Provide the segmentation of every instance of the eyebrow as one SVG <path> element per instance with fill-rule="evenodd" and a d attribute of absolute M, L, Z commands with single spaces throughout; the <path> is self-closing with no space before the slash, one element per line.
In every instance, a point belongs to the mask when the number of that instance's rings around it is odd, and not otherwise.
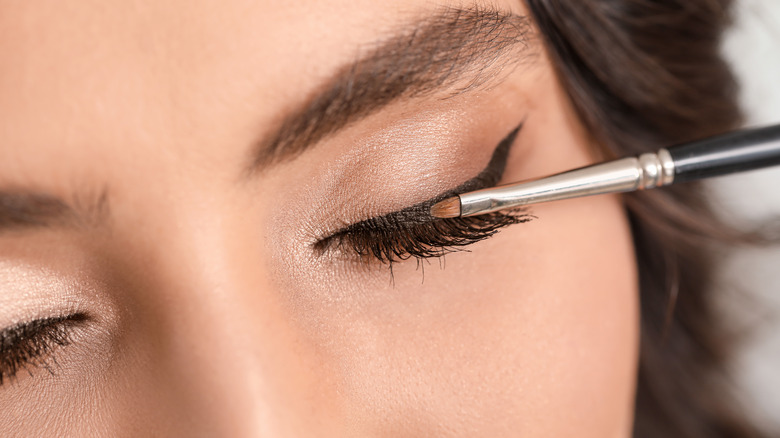
<path fill-rule="evenodd" d="M 419 98 L 446 91 L 445 99 L 503 80 L 511 69 L 529 56 L 531 26 L 527 17 L 484 7 L 459 8 L 447 7 L 425 17 L 402 26 L 394 35 L 377 43 L 353 63 L 343 66 L 300 105 L 283 117 L 275 130 L 253 148 L 249 175 L 276 163 L 294 158 L 310 147 L 328 136 L 400 99 Z"/>
<path fill-rule="evenodd" d="M 294 158 L 310 147 L 328 136 L 400 99 L 422 98 L 445 92 L 444 99 L 500 82 L 510 70 L 530 56 L 531 25 L 527 17 L 493 9 L 475 6 L 467 8 L 448 7 L 402 26 L 391 36 L 374 44 L 354 62 L 340 68 L 300 105 L 288 112 L 274 130 L 252 148 L 249 171 L 250 175 L 270 165 Z M 57 225 L 74 227 L 97 224 L 108 216 L 108 200 L 105 191 L 83 202 L 71 203 L 46 194 L 0 189 L 0 232 Z"/>
<path fill-rule="evenodd" d="M 76 202 L 68 203 L 62 199 L 47 194 L 23 191 L 0 191 L 0 232 L 24 229 L 41 228 L 54 226 L 69 227 L 93 226 L 105 220 L 109 213 L 108 198 L 105 191 L 101 192 L 96 196 L 77 200 Z"/>

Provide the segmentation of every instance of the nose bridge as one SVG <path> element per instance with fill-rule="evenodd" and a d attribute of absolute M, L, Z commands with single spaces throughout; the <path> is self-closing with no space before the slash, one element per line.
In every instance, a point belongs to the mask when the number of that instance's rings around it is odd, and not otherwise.
<path fill-rule="evenodd" d="M 298 336 L 289 316 L 282 292 L 273 287 L 264 266 L 268 265 L 261 243 L 262 236 L 252 234 L 258 228 L 244 223 L 242 216 L 219 213 L 193 212 L 181 213 L 190 220 L 166 220 L 156 245 L 150 248 L 153 269 L 146 285 L 150 299 L 154 303 L 139 320 L 147 320 L 154 329 L 141 341 L 151 346 L 151 368 L 164 387 L 154 389 L 163 392 L 170 402 L 166 408 L 180 411 L 171 414 L 171 418 L 188 418 L 192 427 L 209 430 L 220 436 L 306 436 L 316 432 L 301 430 L 308 424 L 317 424 L 311 416 L 318 386 L 312 350 Z"/>

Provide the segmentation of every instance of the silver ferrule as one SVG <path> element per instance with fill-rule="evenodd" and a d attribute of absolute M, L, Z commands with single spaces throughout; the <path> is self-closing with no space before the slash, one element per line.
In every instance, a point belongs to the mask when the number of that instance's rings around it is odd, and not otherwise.
<path fill-rule="evenodd" d="M 471 216 L 538 203 L 602 194 L 626 192 L 665 186 L 673 183 L 675 170 L 672 158 L 667 149 L 662 149 L 655 153 L 647 153 L 636 157 L 620 159 L 569 171 L 540 179 L 471 192 L 460 195 L 461 203 L 461 216 Z"/>

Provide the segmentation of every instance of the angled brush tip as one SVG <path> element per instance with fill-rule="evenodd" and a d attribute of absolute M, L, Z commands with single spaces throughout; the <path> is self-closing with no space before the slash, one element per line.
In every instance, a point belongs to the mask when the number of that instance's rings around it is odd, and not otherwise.
<path fill-rule="evenodd" d="M 436 204 L 431 207 L 430 213 L 433 217 L 440 218 L 450 218 L 459 217 L 461 213 L 461 204 L 460 199 L 458 196 L 446 199 Z"/>

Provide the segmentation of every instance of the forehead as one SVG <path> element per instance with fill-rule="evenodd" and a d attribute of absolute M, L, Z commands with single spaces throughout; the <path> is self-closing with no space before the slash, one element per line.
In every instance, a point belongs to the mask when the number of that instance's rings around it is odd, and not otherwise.
<path fill-rule="evenodd" d="M 294 2 L 188 1 L 124 1 L 68 2 L 50 1 L 46 2 L 0 2 L 0 112 L 0 152 L 22 161 L 33 149 L 43 156 L 87 154 L 97 159 L 101 150 L 114 149 L 113 153 L 131 148 L 135 157 L 147 148 L 159 148 L 163 143 L 170 152 L 179 144 L 187 144 L 189 150 L 219 138 L 242 122 L 233 110 L 250 107 L 254 120 L 268 119 L 286 103 L 349 54 L 348 42 L 371 40 L 370 24 L 360 24 L 371 17 L 366 13 L 337 13 L 350 9 L 346 3 L 329 2 L 329 7 L 319 6 L 322 2 L 298 4 Z"/>
<path fill-rule="evenodd" d="M 92 1 L 62 2 L 53 0 L 38 2 L 0 2 L 0 150 L 3 160 L 24 164 L 31 156 L 44 156 L 56 162 L 80 166 L 93 161 L 124 159 L 125 164 L 163 148 L 175 160 L 186 154 L 209 163 L 232 158 L 222 150 L 217 157 L 214 144 L 248 140 L 261 134 L 267 125 L 277 120 L 280 112 L 302 99 L 309 91 L 341 65 L 346 64 L 396 26 L 443 5 L 426 1 L 402 0 L 387 2 L 368 0 L 293 1 Z"/>

